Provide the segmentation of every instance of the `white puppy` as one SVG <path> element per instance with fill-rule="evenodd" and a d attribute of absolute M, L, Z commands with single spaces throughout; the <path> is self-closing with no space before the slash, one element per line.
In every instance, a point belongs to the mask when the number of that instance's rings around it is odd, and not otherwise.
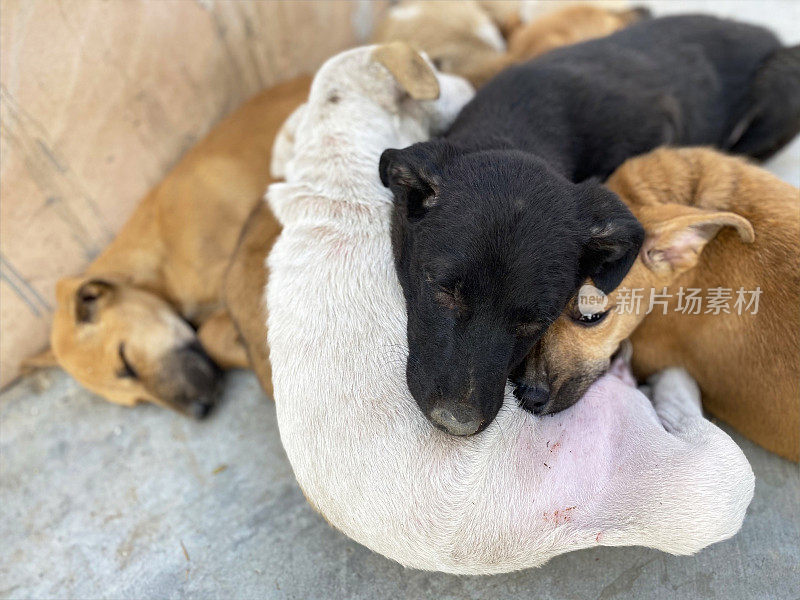
<path fill-rule="evenodd" d="M 436 72 L 414 52 L 397 45 L 352 49 L 329 60 L 316 75 L 308 103 L 295 120 L 293 156 L 285 166 L 288 182 L 271 185 L 267 199 L 284 228 L 268 259 L 269 341 L 280 435 L 298 481 L 310 503 L 334 526 L 371 549 L 410 567 L 464 574 L 498 573 L 539 565 L 558 554 L 594 545 L 644 545 L 683 555 L 732 536 L 740 527 L 753 492 L 754 477 L 744 455 L 726 434 L 702 417 L 696 387 L 683 371 L 669 371 L 653 383 L 654 405 L 630 383 L 610 374 L 600 380 L 576 406 L 556 415 L 539 418 L 520 409 L 509 393 L 497 419 L 482 433 L 469 438 L 454 438 L 433 428 L 418 409 L 405 384 L 406 322 L 403 297 L 395 274 L 390 241 L 391 193 L 379 182 L 378 161 L 383 149 L 417 142 L 445 128 L 472 93 L 462 80 Z M 431 96 L 430 80 L 442 91 L 437 101 L 414 101 Z"/>

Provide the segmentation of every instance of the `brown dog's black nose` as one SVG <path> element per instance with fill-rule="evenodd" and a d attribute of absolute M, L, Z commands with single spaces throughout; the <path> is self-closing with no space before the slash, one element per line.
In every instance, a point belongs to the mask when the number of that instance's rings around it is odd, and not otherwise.
<path fill-rule="evenodd" d="M 550 400 L 550 394 L 549 387 L 545 384 L 538 383 L 534 384 L 517 383 L 513 393 L 518 400 L 523 408 L 537 415 L 540 415 L 545 413 Z"/>
<path fill-rule="evenodd" d="M 149 386 L 153 394 L 162 399 L 165 404 L 185 415 L 200 419 L 206 418 L 213 410 L 218 398 L 222 372 L 196 341 L 171 352 L 165 358 L 161 372 L 151 381 Z"/>
<path fill-rule="evenodd" d="M 435 426 L 449 434 L 456 436 L 468 436 L 477 433 L 480 428 L 483 421 L 477 410 L 469 406 L 445 402 L 438 402 L 430 412 L 429 418 Z"/>
<path fill-rule="evenodd" d="M 213 396 L 210 396 L 201 398 L 192 402 L 190 406 L 190 411 L 193 417 L 200 420 L 205 419 L 212 411 L 215 406 L 215 400 Z"/>

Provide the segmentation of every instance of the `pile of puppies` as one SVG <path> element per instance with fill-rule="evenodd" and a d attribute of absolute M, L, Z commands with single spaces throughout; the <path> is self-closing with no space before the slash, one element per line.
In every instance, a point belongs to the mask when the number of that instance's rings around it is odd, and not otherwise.
<path fill-rule="evenodd" d="M 210 410 L 219 367 L 254 365 L 264 389 L 272 391 L 262 301 L 264 258 L 280 229 L 258 198 L 270 180 L 264 170 L 273 136 L 272 169 L 287 182 L 270 186 L 269 203 L 284 229 L 270 257 L 269 335 L 281 437 L 305 496 L 332 524 L 366 545 L 409 566 L 463 573 L 501 572 L 540 564 L 558 553 L 597 544 L 640 544 L 687 554 L 737 532 L 752 494 L 752 473 L 735 443 L 701 416 L 698 390 L 685 370 L 668 370 L 651 380 L 652 403 L 635 387 L 622 357 L 607 371 L 622 341 L 632 335 L 634 371 L 643 378 L 671 366 L 682 366 L 699 382 L 706 408 L 772 451 L 797 461 L 800 429 L 800 335 L 796 308 L 800 295 L 798 191 L 754 166 L 709 149 L 655 149 L 660 146 L 703 145 L 764 160 L 800 130 L 800 48 L 782 48 L 773 35 L 757 27 L 700 16 L 644 20 L 608 37 L 562 48 L 510 68 L 543 48 L 602 36 L 645 15 L 577 7 L 510 31 L 508 46 L 478 4 L 432 5 L 463 13 L 466 35 L 425 35 L 414 19 L 431 24 L 430 4 L 412 2 L 391 10 L 381 38 L 408 41 L 352 50 L 331 59 L 316 76 L 306 102 L 278 127 L 307 94 L 308 80 L 296 80 L 258 97 L 197 147 L 141 206 L 121 235 L 81 278 L 62 281 L 51 343 L 57 360 L 86 386 L 113 401 L 130 405 L 145 399 L 203 417 Z M 683 315 L 673 310 L 679 288 L 761 288 L 759 314 Z M 626 288 L 669 296 L 667 314 L 615 311 Z M 606 294 L 603 310 L 587 313 L 578 308 L 578 289 L 587 281 Z M 469 83 L 435 66 L 486 84 L 473 99 Z M 576 14 L 605 14 L 594 28 Z M 416 53 L 434 39 L 429 60 Z"/>
<path fill-rule="evenodd" d="M 633 330 L 623 317 L 604 334 L 608 351 L 563 380 L 563 365 L 548 363 L 563 344 L 573 350 L 583 336 L 547 335 L 554 322 L 564 316 L 585 329 L 601 326 L 613 311 L 605 303 L 589 313 L 574 310 L 583 283 L 604 294 L 614 293 L 629 273 L 662 284 L 661 297 L 676 283 L 761 284 L 765 262 L 789 278 L 777 286 L 782 296 L 761 307 L 760 320 L 790 317 L 800 293 L 795 253 L 787 242 L 798 231 L 798 196 L 769 177 L 743 174 L 754 167 L 706 149 L 658 150 L 623 166 L 613 179 L 631 199 L 638 197 L 629 173 L 676 160 L 691 188 L 673 196 L 668 173 L 646 184 L 641 214 L 653 228 L 648 232 L 615 192 L 599 183 L 630 158 L 666 144 L 705 144 L 759 158 L 768 157 L 800 131 L 800 47 L 784 48 L 768 30 L 697 15 L 648 20 L 608 37 L 560 49 L 499 73 L 471 99 L 464 80 L 443 74 L 405 43 L 354 49 L 331 58 L 315 76 L 307 104 L 296 111 L 280 144 L 286 182 L 271 184 L 267 201 L 284 228 L 268 257 L 267 307 L 274 390 L 282 442 L 305 497 L 329 522 L 355 540 L 409 567 L 467 574 L 497 573 L 539 565 L 556 554 L 593 545 L 645 545 L 683 555 L 735 534 L 753 493 L 753 475 L 742 452 L 723 432 L 701 416 L 699 391 L 686 369 L 668 369 L 650 379 L 652 399 L 636 389 L 623 359 L 604 375 L 622 332 Z M 752 336 L 754 353 L 770 331 L 727 311 L 717 328 L 709 316 L 691 326 L 701 340 L 712 332 L 727 348 L 688 364 L 703 374 L 745 356 L 727 336 Z M 713 258 L 722 248 L 713 239 L 727 226 L 745 243 L 754 243 L 761 214 L 787 217 L 765 241 L 777 251 L 725 269 Z M 797 331 L 782 346 L 784 359 L 771 359 L 782 388 L 772 410 L 789 409 L 797 397 Z M 740 203 L 738 187 L 756 180 L 771 181 L 775 203 L 762 210 L 750 196 Z M 736 395 L 717 399 L 723 408 L 742 397 L 743 376 L 711 389 Z M 728 185 L 719 188 L 702 168 L 725 162 Z M 677 358 L 649 348 L 650 363 Z M 686 332 L 686 325 L 655 342 L 669 347 L 670 337 Z M 704 248 L 711 264 L 696 268 Z"/>
<path fill-rule="evenodd" d="M 50 349 L 25 362 L 31 368 L 59 365 L 87 388 L 114 403 L 131 406 L 139 402 L 152 402 L 195 416 L 205 416 L 213 405 L 220 368 L 254 368 L 267 395 L 272 395 L 262 295 L 265 283 L 264 259 L 280 228 L 261 200 L 272 175 L 280 179 L 293 121 L 288 121 L 276 143 L 271 162 L 272 145 L 285 119 L 306 99 L 311 78 L 301 77 L 261 93 L 219 124 L 181 160 L 160 185 L 145 198 L 115 240 L 82 276 L 63 279 L 58 286 Z M 529 58 L 552 47 L 605 35 L 632 21 L 639 12 L 605 10 L 586 4 L 569 6 L 522 25 L 516 3 L 463 1 L 431 3 L 412 0 L 393 7 L 377 29 L 376 42 L 402 40 L 423 51 L 450 71 L 482 82 L 513 62 Z M 537 40 L 537 47 L 508 49 L 500 28 L 513 40 Z"/>

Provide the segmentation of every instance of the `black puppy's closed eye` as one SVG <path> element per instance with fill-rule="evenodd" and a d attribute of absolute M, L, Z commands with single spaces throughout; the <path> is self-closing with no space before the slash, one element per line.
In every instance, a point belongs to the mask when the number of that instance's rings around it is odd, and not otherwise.
<path fill-rule="evenodd" d="M 457 310 L 462 305 L 456 293 L 454 293 L 441 289 L 437 290 L 435 293 L 435 297 L 438 304 L 449 310 Z"/>
<path fill-rule="evenodd" d="M 118 355 L 122 363 L 122 367 L 117 371 L 117 375 L 119 378 L 138 379 L 138 374 L 126 358 L 125 351 L 125 343 L 121 342 L 118 347 Z"/>

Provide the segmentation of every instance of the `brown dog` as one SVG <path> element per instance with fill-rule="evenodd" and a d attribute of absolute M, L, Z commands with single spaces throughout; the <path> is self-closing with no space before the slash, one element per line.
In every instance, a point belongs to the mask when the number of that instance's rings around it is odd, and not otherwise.
<path fill-rule="evenodd" d="M 610 178 L 607 186 L 620 195 L 645 228 L 647 237 L 637 260 L 620 286 L 593 309 L 576 298 L 536 347 L 526 366 L 524 384 L 549 392 L 550 402 L 567 407 L 607 368 L 620 343 L 631 335 L 634 369 L 640 378 L 672 365 L 685 367 L 702 387 L 705 408 L 765 448 L 797 462 L 800 449 L 800 191 L 754 165 L 707 149 L 661 149 L 626 162 Z M 691 289 L 700 289 L 707 300 L 696 315 L 687 297 Z M 751 293 L 761 288 L 756 315 Z M 708 297 L 728 298 L 726 312 L 722 300 L 708 304 Z"/>
<path fill-rule="evenodd" d="M 626 10 L 610 10 L 587 4 L 575 4 L 541 16 L 528 24 L 514 29 L 509 36 L 508 45 L 508 53 L 512 62 L 521 62 L 559 47 L 609 35 L 649 15 L 647 9 L 637 8 Z"/>
<path fill-rule="evenodd" d="M 245 347 L 249 361 L 264 391 L 272 398 L 271 369 L 267 341 L 266 310 L 264 295 L 267 279 L 265 260 L 275 240 L 280 232 L 280 226 L 272 214 L 266 202 L 260 202 L 254 209 L 242 231 L 240 240 L 232 257 L 225 279 L 223 290 L 223 300 L 227 310 Z"/>
<path fill-rule="evenodd" d="M 310 79 L 305 76 L 263 92 L 215 127 L 203 141 L 189 151 L 159 186 L 143 200 L 112 244 L 93 262 L 83 276 L 61 280 L 57 287 L 57 302 L 50 342 L 57 363 L 86 387 L 110 401 L 125 405 L 148 401 L 202 417 L 212 408 L 219 367 L 248 367 L 250 361 L 222 304 L 221 287 L 226 269 L 244 223 L 271 181 L 268 173 L 269 157 L 274 136 L 287 116 L 307 97 Z"/>
<path fill-rule="evenodd" d="M 498 3 L 505 9 L 501 12 L 495 9 L 493 2 L 480 3 L 473 0 L 428 2 L 419 0 L 412 0 L 400 3 L 390 9 L 385 20 L 379 25 L 374 36 L 376 42 L 404 41 L 427 54 L 440 70 L 465 77 L 476 87 L 480 87 L 500 71 L 513 64 L 527 60 L 560 46 L 580 42 L 610 34 L 645 16 L 648 12 L 638 9 L 617 11 L 598 7 L 588 3 L 571 5 L 545 14 L 524 25 L 508 7 L 508 3 Z"/>

